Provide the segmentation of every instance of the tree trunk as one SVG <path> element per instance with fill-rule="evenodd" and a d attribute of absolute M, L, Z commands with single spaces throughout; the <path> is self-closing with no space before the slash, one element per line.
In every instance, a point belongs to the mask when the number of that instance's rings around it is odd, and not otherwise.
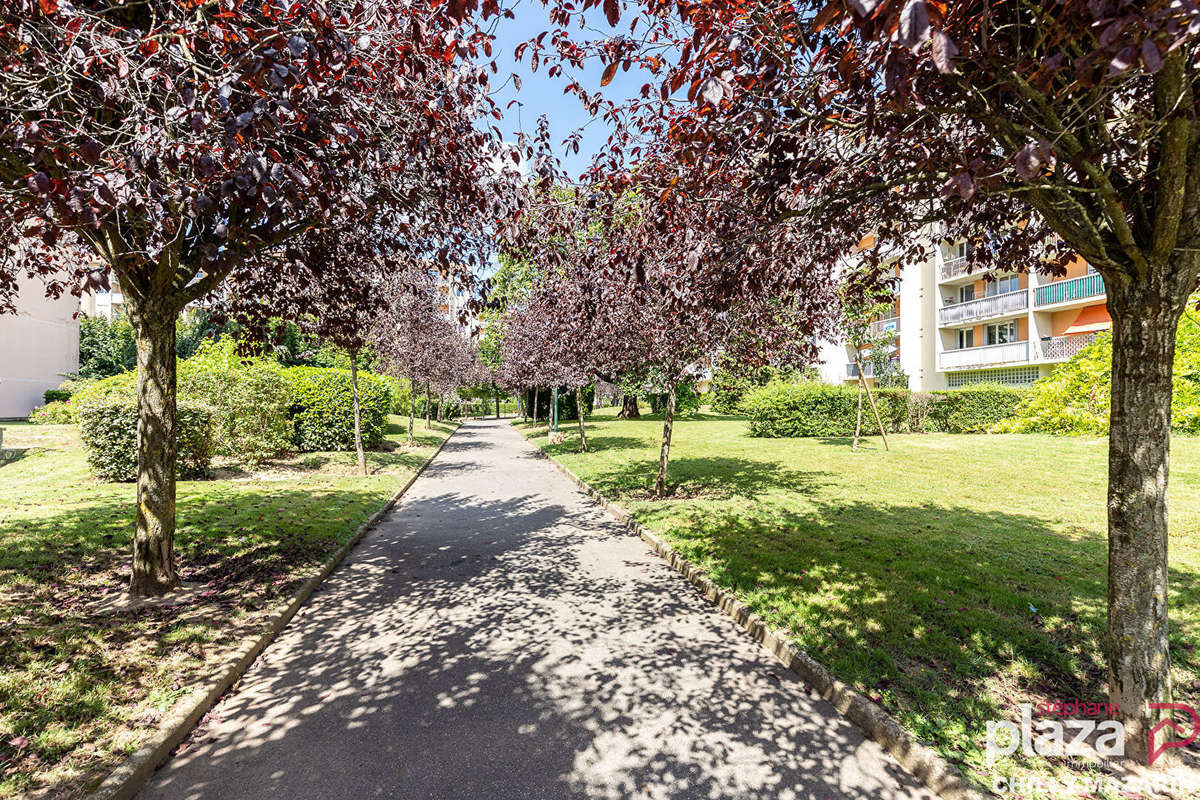
<path fill-rule="evenodd" d="M 353 394 L 354 434 L 359 474 L 363 476 L 367 475 L 364 449 L 362 441 L 359 386 L 357 375 L 357 352 L 351 352 L 351 370 Z"/>
<path fill-rule="evenodd" d="M 1109 449 L 1108 521 L 1109 535 L 1107 660 L 1110 702 L 1119 706 L 1126 733 L 1126 756 L 1147 764 L 1149 731 L 1171 713 L 1149 709 L 1147 704 L 1171 702 L 1168 637 L 1167 495 L 1173 362 L 1178 321 L 1186 302 L 1186 295 L 1178 301 L 1166 300 L 1167 292 L 1143 285 L 1121 286 L 1106 275 L 1108 307 L 1113 320 L 1113 357 Z M 1161 746 L 1169 727 L 1157 732 L 1155 744 Z"/>
<path fill-rule="evenodd" d="M 176 430 L 177 395 L 176 390 L 176 369 L 175 308 L 169 302 L 159 300 L 130 303 L 130 320 L 134 328 L 137 353 L 138 405 L 138 457 L 137 508 L 130 590 L 133 595 L 143 597 L 163 595 L 179 585 L 174 551 L 177 447 Z"/>
<path fill-rule="evenodd" d="M 636 419 L 640 418 L 637 396 L 630 394 L 623 394 L 621 403 L 622 407 L 618 414 L 618 418 L 623 419 Z"/>
<path fill-rule="evenodd" d="M 500 398 L 498 394 L 495 386 L 493 386 L 494 397 L 495 401 L 495 418 L 499 419 L 501 415 L 500 412 Z"/>
<path fill-rule="evenodd" d="M 673 429 L 673 422 L 676 400 L 676 385 L 672 382 L 667 385 L 667 399 L 658 473 L 655 486 L 655 495 L 660 498 L 665 497 L 669 453 Z"/>
<path fill-rule="evenodd" d="M 408 445 L 411 446 L 415 444 L 414 433 L 415 403 L 415 382 L 410 381 L 410 404 L 408 424 Z"/>
<path fill-rule="evenodd" d="M 443 393 L 439 393 L 439 405 L 436 418 L 438 422 L 442 422 L 444 418 L 443 413 L 444 415 L 445 396 Z"/>
<path fill-rule="evenodd" d="M 856 451 L 861 432 L 861 428 L 863 407 L 863 391 L 861 369 L 859 369 L 859 375 L 857 397 L 857 409 L 855 433 L 852 442 L 852 452 Z"/>
<path fill-rule="evenodd" d="M 863 371 L 863 366 L 860 358 L 856 355 L 856 361 L 858 366 L 860 385 L 865 393 L 875 419 L 879 428 L 885 449 L 889 451 L 885 428 L 879 415 L 875 401 L 870 388 L 866 381 Z"/>
<path fill-rule="evenodd" d="M 588 449 L 584 424 L 584 414 L 582 397 L 583 393 L 583 387 L 581 386 L 576 389 L 576 406 L 579 430 L 580 434 L 580 452 L 587 452 Z"/>
<path fill-rule="evenodd" d="M 532 422 L 536 425 L 537 421 L 538 399 L 539 392 L 538 387 L 535 386 L 534 390 L 534 394 L 532 414 Z"/>
<path fill-rule="evenodd" d="M 431 427 L 431 391 L 428 384 L 425 391 L 425 400 L 426 404 L 425 415 L 425 427 L 428 431 Z"/>

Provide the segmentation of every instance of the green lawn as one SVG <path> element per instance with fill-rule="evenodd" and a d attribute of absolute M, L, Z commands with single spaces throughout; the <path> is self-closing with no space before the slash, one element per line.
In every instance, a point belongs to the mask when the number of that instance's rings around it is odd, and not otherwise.
<path fill-rule="evenodd" d="M 587 425 L 591 453 L 579 454 L 576 425 L 563 425 L 568 441 L 545 450 L 691 559 L 838 676 L 891 711 L 913 732 L 982 782 L 990 778 L 982 743 L 986 719 L 1014 719 L 1016 704 L 1044 699 L 1104 699 L 1103 644 L 1106 595 L 1106 440 L 1024 435 L 896 435 L 887 453 L 877 438 L 868 439 L 855 454 L 844 439 L 755 439 L 740 419 L 705 416 L 677 422 L 670 468 L 675 495 L 663 501 L 651 500 L 662 420 L 621 421 L 607 408 Z M 1200 439 L 1180 438 L 1173 443 L 1171 484 L 1172 652 L 1177 701 L 1200 703 Z M 999 765 L 1001 772 L 1068 769 L 1064 764 L 1009 762 Z M 522 425 L 545 448 L 546 437 Z"/>
<path fill-rule="evenodd" d="M 91 478 L 71 426 L 5 425 L 4 448 L 32 447 L 22 458 L 0 468 L 0 796 L 81 796 L 151 733 L 166 710 L 262 624 L 308 576 L 396 491 L 454 428 L 445 423 L 427 432 L 419 422 L 420 448 L 397 447 L 406 436 L 407 419 L 392 417 L 386 450 L 368 453 L 368 477 L 357 476 L 354 453 L 309 453 L 270 463 L 251 475 L 231 465 L 217 471 L 217 479 L 179 483 L 177 548 L 183 581 L 200 585 L 199 600 L 188 605 L 115 614 L 96 613 L 96 599 L 122 591 L 128 583 L 134 485 L 100 483 Z"/>

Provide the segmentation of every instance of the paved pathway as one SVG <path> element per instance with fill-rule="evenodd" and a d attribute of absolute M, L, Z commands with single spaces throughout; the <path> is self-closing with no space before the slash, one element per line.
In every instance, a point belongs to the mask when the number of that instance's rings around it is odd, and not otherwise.
<path fill-rule="evenodd" d="M 544 460 L 506 421 L 464 424 L 394 512 L 358 546 L 247 673 L 238 692 L 222 701 L 202 738 L 162 768 L 139 798 L 287 798 L 531 800 L 538 798 L 853 798 L 934 797 L 824 701 L 807 696 L 803 685 Z"/>

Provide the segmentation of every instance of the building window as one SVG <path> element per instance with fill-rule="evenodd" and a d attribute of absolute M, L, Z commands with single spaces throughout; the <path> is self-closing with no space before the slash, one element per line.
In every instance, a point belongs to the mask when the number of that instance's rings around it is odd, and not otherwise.
<path fill-rule="evenodd" d="M 975 299 L 975 290 L 974 285 L 967 285 L 959 288 L 959 295 L 958 302 L 967 302 Z"/>
<path fill-rule="evenodd" d="M 993 324 L 985 326 L 985 338 L 987 346 L 993 345 L 1004 344 L 1017 341 L 1017 328 L 1015 320 L 1003 323 Z"/>
<path fill-rule="evenodd" d="M 1020 289 L 1018 276 L 1014 274 L 999 277 L 993 281 L 985 283 L 985 296 L 993 296 L 1017 291 Z"/>
<path fill-rule="evenodd" d="M 966 329 L 958 330 L 957 333 L 958 349 L 969 348 L 974 346 L 974 328 Z"/>

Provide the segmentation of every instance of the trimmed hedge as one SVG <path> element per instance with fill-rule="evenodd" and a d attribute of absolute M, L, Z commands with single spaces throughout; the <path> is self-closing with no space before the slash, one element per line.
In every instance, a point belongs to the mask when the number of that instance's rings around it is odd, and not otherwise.
<path fill-rule="evenodd" d="M 1028 390 L 994 384 L 979 384 L 961 388 L 931 393 L 931 402 L 927 411 L 927 422 L 923 429 L 952 433 L 986 433 L 1002 422 L 1012 417 L 1021 401 L 1028 395 Z"/>
<path fill-rule="evenodd" d="M 912 393 L 905 389 L 874 389 L 872 393 L 887 432 L 914 432 L 985 433 L 1011 417 L 1018 405 L 1027 394 L 1027 390 L 993 384 L 974 386 L 925 394 Z M 793 383 L 775 382 L 749 390 L 743 399 L 741 410 L 750 417 L 750 435 L 768 437 L 853 436 L 857 410 L 857 387 L 837 386 L 811 382 Z M 877 435 L 879 431 L 868 403 L 864 397 L 863 430 L 864 435 Z"/>
<path fill-rule="evenodd" d="M 178 396 L 207 403 L 213 411 L 214 451 L 218 455 L 235 458 L 252 468 L 291 447 L 293 428 L 289 417 L 290 387 L 279 364 L 271 358 L 243 358 L 237 354 L 235 342 L 228 338 L 217 342 L 204 342 L 192 358 L 179 362 L 178 377 Z"/>
<path fill-rule="evenodd" d="M 130 482 L 137 479 L 137 437 L 138 415 L 136 401 L 130 398 L 98 398 L 78 408 L 81 438 L 87 451 L 87 458 L 94 474 L 103 481 Z M 177 444 L 177 477 L 184 479 L 207 477 L 212 454 L 212 414 L 206 406 L 181 399 L 177 404 L 176 438 Z"/>
<path fill-rule="evenodd" d="M 853 436 L 857 410 L 857 392 L 855 388 L 810 382 L 797 383 L 772 383 L 750 389 L 744 396 L 741 409 L 750 419 L 750 435 L 764 437 Z M 901 389 L 874 390 L 877 407 L 885 428 L 890 432 L 906 430 L 909 413 L 909 391 Z M 868 402 L 864 397 L 863 430 L 864 435 L 878 434 L 878 428 Z"/>
<path fill-rule="evenodd" d="M 48 404 L 54 402 L 67 402 L 71 397 L 71 390 L 60 387 L 45 390 L 43 394 L 44 402 Z"/>
<path fill-rule="evenodd" d="M 293 442 L 300 451 L 349 450 L 354 448 L 353 387 L 350 370 L 309 367 L 292 367 L 282 371 L 290 386 L 291 405 L 289 410 L 293 425 Z M 393 400 L 384 381 L 372 373 L 358 372 L 363 446 L 368 449 L 382 444 L 386 419 L 391 410 Z"/>

